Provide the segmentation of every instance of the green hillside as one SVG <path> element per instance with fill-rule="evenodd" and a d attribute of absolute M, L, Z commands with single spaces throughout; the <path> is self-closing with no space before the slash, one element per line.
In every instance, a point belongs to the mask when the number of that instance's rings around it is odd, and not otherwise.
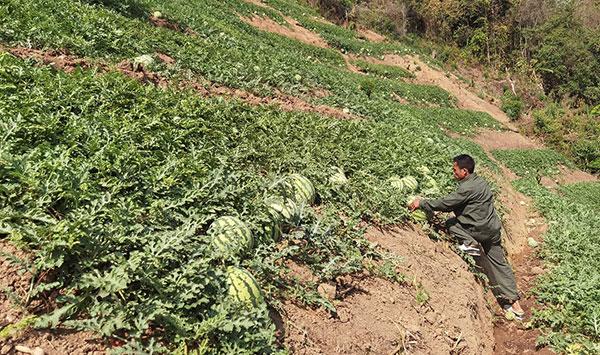
<path fill-rule="evenodd" d="M 289 0 L 267 0 L 268 8 L 240 0 L 114 1 L 110 0 L 0 1 L 0 82 L 0 236 L 35 255 L 32 264 L 24 264 L 35 276 L 22 307 L 53 294 L 53 306 L 35 310 L 35 326 L 90 330 L 104 337 L 124 341 L 123 352 L 272 353 L 286 351 L 278 346 L 269 311 L 288 299 L 333 311 L 336 306 L 316 291 L 318 283 L 363 270 L 397 282 L 404 278 L 392 267 L 398 260 L 374 247 L 364 237 L 364 225 L 404 224 L 415 220 L 404 207 L 411 196 L 439 197 L 455 188 L 450 172 L 452 156 L 469 152 L 489 171 L 500 171 L 480 146 L 465 138 L 450 138 L 449 131 L 469 137 L 479 128 L 504 129 L 489 114 L 458 109 L 454 97 L 437 86 L 412 83 L 406 70 L 371 64 L 366 57 L 420 52 L 404 42 L 366 42 L 354 31 L 325 23 L 314 9 Z M 539 289 L 541 302 L 550 305 L 536 320 L 536 325 L 553 331 L 547 341 L 559 350 L 575 345 L 593 351 L 600 341 L 597 325 L 598 297 L 587 295 L 586 304 L 565 315 L 567 286 L 550 287 L 573 271 L 567 266 L 544 279 Z M 265 16 L 287 27 L 286 15 L 323 37 L 330 48 L 320 48 L 252 27 L 241 17 Z M 221 216 L 237 216 L 252 233 L 253 247 L 226 251 L 215 248 L 214 235 L 243 232 L 209 228 Z M 347 120 L 268 104 L 274 97 L 296 97 L 312 107 L 327 105 L 347 114 Z M 263 296 L 232 293 L 231 265 L 244 269 L 255 278 Z M 600 240 L 598 229 L 580 214 L 576 231 L 552 227 L 547 239 L 561 240 L 571 233 L 589 233 L 589 240 L 577 239 L 581 245 Z M 22 54 L 36 48 L 53 57 L 80 58 L 86 65 L 69 72 Z M 537 185 L 530 189 L 550 221 L 562 223 L 563 197 L 555 204 L 547 202 L 552 193 Z M 307 265 L 320 281 L 306 284 L 287 275 L 284 260 L 294 260 Z M 254 105 L 237 96 L 224 98 L 214 93 L 215 86 L 237 89 L 265 99 L 266 105 Z M 291 174 L 302 174 L 315 187 L 315 201 L 299 199 Z M 501 153 L 495 156 L 518 174 L 527 176 L 524 159 Z M 597 190 L 597 182 L 588 186 L 566 187 L 564 201 Z M 550 243 L 546 253 L 552 263 L 564 252 L 562 243 Z M 420 182 L 416 190 L 389 181 L 412 175 Z M 272 199 L 293 200 L 295 208 L 273 212 Z M 162 85 L 137 79 L 124 69 L 161 78 Z M 364 73 L 349 71 L 344 55 L 364 56 L 355 63 Z M 551 168 L 565 159 L 556 153 L 537 170 Z M 586 253 L 587 264 L 596 265 L 599 259 Z M 584 289 L 594 292 L 597 276 Z M 169 24 L 156 27 L 151 17 Z M 144 54 L 153 57 L 148 63 L 139 60 Z M 282 237 L 273 236 L 273 230 L 282 228 Z M 250 288 L 251 279 L 245 279 L 240 286 Z M 166 54 L 173 62 L 160 60 Z M 551 320 L 560 315 L 560 325 Z"/>

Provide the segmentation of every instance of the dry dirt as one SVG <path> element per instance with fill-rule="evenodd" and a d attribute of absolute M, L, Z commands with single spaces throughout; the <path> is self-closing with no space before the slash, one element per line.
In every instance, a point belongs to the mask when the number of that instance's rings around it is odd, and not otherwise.
<path fill-rule="evenodd" d="M 322 48 L 328 48 L 328 44 L 317 34 L 301 26 L 297 21 L 292 18 L 285 16 L 284 17 L 289 26 L 289 27 L 284 26 L 267 17 L 254 16 L 251 18 L 242 17 L 241 19 L 247 23 L 261 30 L 282 35 L 286 37 L 294 39 L 307 44 Z"/>
<path fill-rule="evenodd" d="M 359 37 L 360 38 L 368 41 L 375 42 L 384 42 L 386 39 L 386 37 L 378 33 L 368 29 L 364 28 L 360 28 L 357 30 Z"/>
<path fill-rule="evenodd" d="M 92 334 L 85 332 L 68 331 L 64 329 L 48 330 L 41 331 L 28 329 L 20 332 L 16 331 L 12 337 L 6 338 L 0 338 L 0 355 L 17 354 L 14 347 L 20 345 L 30 348 L 41 347 L 48 355 L 81 354 L 104 354 L 105 346 Z M 30 259 L 27 254 L 13 246 L 7 240 L 0 240 L 0 291 L 8 290 L 20 300 L 25 299 L 30 286 L 32 275 L 6 255 L 9 255 L 24 260 Z M 7 297 L 7 292 L 0 292 L 0 330 L 10 324 L 14 324 L 30 316 L 28 312 L 17 305 Z M 44 304 L 40 301 L 39 304 L 30 304 L 27 309 L 43 308 Z"/>
<path fill-rule="evenodd" d="M 285 304 L 283 319 L 286 346 L 295 354 L 394 354 L 403 352 L 426 354 L 460 353 L 465 354 L 491 354 L 493 349 L 493 329 L 491 315 L 483 295 L 483 290 L 460 257 L 453 252 L 443 243 L 433 241 L 417 229 L 403 228 L 388 231 L 370 230 L 366 236 L 372 243 L 376 243 L 382 248 L 403 258 L 402 266 L 398 271 L 407 276 L 407 283 L 399 284 L 377 278 L 369 277 L 359 282 L 356 290 L 341 298 L 338 291 L 336 300 L 337 316 L 333 316 L 323 310 L 305 309 L 293 304 Z M 418 284 L 429 296 L 429 300 L 421 306 L 416 299 Z"/>
<path fill-rule="evenodd" d="M 403 68 L 413 73 L 415 77 L 412 82 L 423 84 L 435 85 L 444 89 L 456 97 L 459 108 L 486 112 L 515 132 L 517 131 L 516 127 L 511 123 L 509 117 L 497 106 L 481 98 L 466 88 L 466 84 L 461 82 L 456 76 L 436 69 L 431 67 L 416 56 L 408 55 L 404 56 L 396 55 L 385 55 L 383 60 L 371 57 L 365 57 L 364 59 L 375 63 L 398 66 Z"/>

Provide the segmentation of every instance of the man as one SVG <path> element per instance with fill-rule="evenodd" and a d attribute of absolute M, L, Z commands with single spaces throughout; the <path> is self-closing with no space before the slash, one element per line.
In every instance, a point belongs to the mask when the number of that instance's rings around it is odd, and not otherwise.
<path fill-rule="evenodd" d="M 508 316 L 513 316 L 518 319 L 523 319 L 524 312 L 518 301 L 519 297 L 513 272 L 507 260 L 500 240 L 501 222 L 494 208 L 492 191 L 486 181 L 475 173 L 475 161 L 470 155 L 459 155 L 453 159 L 453 170 L 455 179 L 459 181 L 459 186 L 456 191 L 442 198 L 434 200 L 426 200 L 416 199 L 408 206 L 412 212 L 419 207 L 430 215 L 433 211 L 454 212 L 455 217 L 448 219 L 446 223 L 448 233 L 459 241 L 458 248 L 469 255 L 473 256 L 478 266 L 482 268 L 489 280 L 493 291 Z"/>

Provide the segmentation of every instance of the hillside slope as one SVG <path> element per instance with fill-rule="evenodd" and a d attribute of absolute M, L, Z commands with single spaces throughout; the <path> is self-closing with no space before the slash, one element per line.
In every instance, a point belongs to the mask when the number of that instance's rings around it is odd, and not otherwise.
<path fill-rule="evenodd" d="M 506 132 L 499 109 L 468 92 L 452 78 L 415 57 L 419 49 L 329 24 L 310 8 L 286 0 L 252 1 L 41 1 L 0 4 L 0 14 L 11 21 L 0 23 L 0 111 L 6 119 L 0 123 L 4 143 L 0 149 L 0 222 L 2 282 L 0 333 L 0 353 L 15 353 L 15 345 L 40 346 L 48 353 L 86 353 L 105 350 L 216 353 L 276 353 L 288 349 L 295 353 L 434 352 L 490 353 L 534 348 L 535 331 L 528 331 L 519 344 L 494 343 L 493 302 L 486 302 L 485 290 L 437 229 L 407 212 L 406 201 L 416 195 L 436 197 L 453 190 L 449 164 L 454 155 L 467 152 L 477 158 L 481 171 L 499 186 L 498 197 L 507 207 L 505 216 L 513 262 L 531 254 L 526 238 L 540 239 L 543 230 L 528 224 L 533 217 L 543 226 L 542 217 L 526 205 L 534 204 L 504 180 L 517 178 L 503 164 L 523 175 L 511 159 L 497 155 L 493 143 L 515 133 Z M 215 246 L 214 221 L 223 216 L 237 216 L 252 235 L 252 247 L 225 252 Z M 262 297 L 232 294 L 231 265 L 244 269 L 256 278 Z M 293 174 L 303 174 L 316 190 L 316 199 L 299 197 Z M 574 342 L 592 350 L 595 339 L 584 322 Z M 416 188 L 393 182 L 409 175 L 420 181 Z M 496 327 L 498 334 L 514 325 L 505 322 Z M 282 206 L 274 213 L 271 204 L 280 198 Z M 566 160 L 549 162 L 551 169 Z M 502 148 L 523 148 L 507 144 Z"/>

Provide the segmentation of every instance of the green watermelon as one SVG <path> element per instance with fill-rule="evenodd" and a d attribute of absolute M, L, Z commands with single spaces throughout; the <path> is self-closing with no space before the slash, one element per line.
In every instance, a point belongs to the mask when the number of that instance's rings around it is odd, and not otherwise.
<path fill-rule="evenodd" d="M 211 225 L 207 233 L 213 238 L 211 242 L 214 247 L 221 252 L 233 255 L 237 255 L 246 251 L 252 249 L 254 241 L 250 230 L 246 224 L 237 217 L 229 216 L 222 216 L 215 220 Z"/>
<path fill-rule="evenodd" d="M 348 180 L 344 172 L 341 168 L 337 167 L 332 167 L 331 170 L 331 174 L 329 178 L 329 182 L 333 185 L 342 185 L 346 184 Z"/>
<path fill-rule="evenodd" d="M 430 169 L 426 166 L 421 166 L 417 168 L 417 172 L 418 171 L 423 175 L 429 175 L 431 173 Z"/>
<path fill-rule="evenodd" d="M 427 215 L 423 210 L 418 209 L 412 212 L 411 211 L 411 216 L 415 221 L 420 222 L 425 222 L 428 220 Z"/>
<path fill-rule="evenodd" d="M 282 234 L 281 224 L 277 222 L 272 222 L 272 223 L 265 225 L 263 229 L 264 229 L 265 236 L 266 235 L 272 239 L 272 240 L 277 241 L 281 238 Z"/>
<path fill-rule="evenodd" d="M 406 176 L 402 178 L 401 178 L 397 176 L 392 176 L 388 181 L 389 183 L 392 187 L 401 191 L 412 191 L 416 190 L 418 186 L 418 182 L 417 181 L 414 177 L 410 176 Z"/>
<path fill-rule="evenodd" d="M 247 270 L 232 266 L 227 268 L 227 273 L 229 285 L 228 294 L 228 298 L 235 303 L 249 307 L 256 307 L 263 303 L 264 299 L 259 286 L 257 282 L 251 274 Z"/>
<path fill-rule="evenodd" d="M 402 180 L 404 188 L 403 190 L 409 191 L 413 191 L 417 189 L 418 185 L 418 183 L 416 179 L 414 177 L 410 176 L 406 176 L 402 178 Z"/>
<path fill-rule="evenodd" d="M 265 202 L 270 213 L 275 222 L 291 222 L 299 213 L 298 207 L 295 202 L 291 199 L 287 198 L 287 199 L 277 196 L 267 198 Z"/>
<path fill-rule="evenodd" d="M 397 176 L 393 176 L 388 179 L 388 183 L 394 188 L 399 190 L 403 190 L 404 186 L 403 182 L 401 178 Z"/>
<path fill-rule="evenodd" d="M 310 180 L 303 176 L 299 174 L 293 174 L 288 176 L 286 180 L 287 183 L 290 188 L 295 202 L 299 204 L 313 204 L 315 197 L 315 190 L 313 185 Z"/>

